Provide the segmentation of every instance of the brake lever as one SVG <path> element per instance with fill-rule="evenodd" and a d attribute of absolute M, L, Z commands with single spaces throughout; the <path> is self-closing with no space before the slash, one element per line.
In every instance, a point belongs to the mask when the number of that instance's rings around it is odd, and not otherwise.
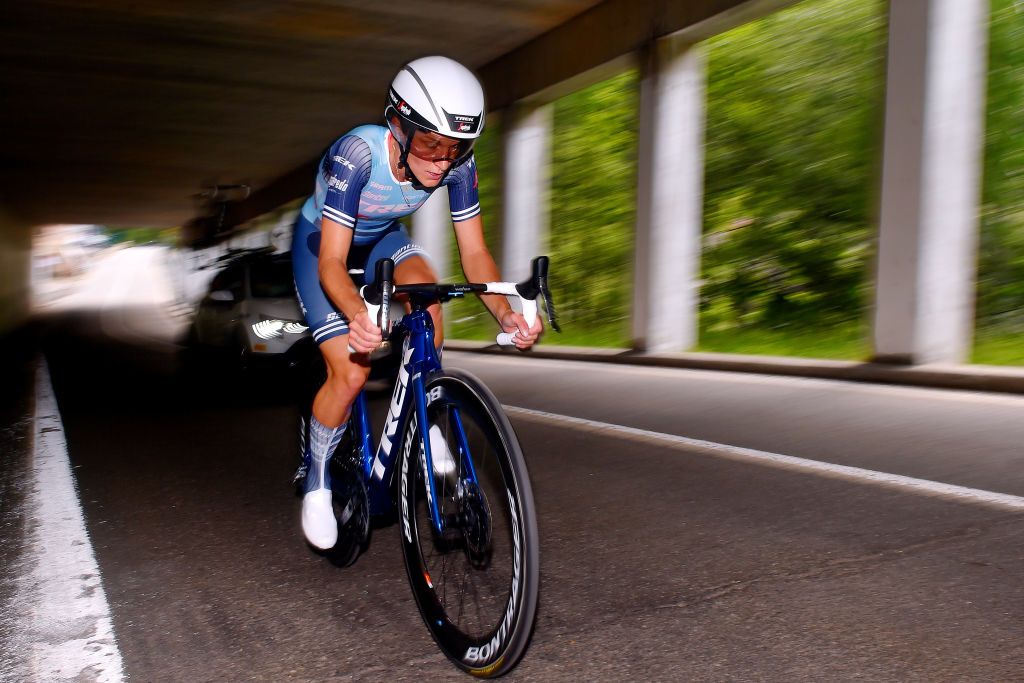
<path fill-rule="evenodd" d="M 548 284 L 548 276 L 550 259 L 546 256 L 538 256 L 531 262 L 531 277 L 520 292 L 532 299 L 536 299 L 539 295 L 543 300 L 549 323 L 556 332 L 562 332 L 557 322 L 554 308 L 552 303 L 553 299 Z"/>
<path fill-rule="evenodd" d="M 553 304 L 553 300 L 546 278 L 539 278 L 539 283 L 540 294 L 543 301 L 549 323 L 552 329 L 558 333 L 562 333 L 556 319 L 556 312 Z"/>
<path fill-rule="evenodd" d="M 387 344 L 391 330 L 390 307 L 393 286 L 391 282 L 386 281 L 382 283 L 381 301 L 377 317 L 377 326 L 381 329 L 382 335 L 382 341 Z"/>
<path fill-rule="evenodd" d="M 391 351 L 390 335 L 391 331 L 390 305 L 394 287 L 393 279 L 394 265 L 390 259 L 383 259 L 377 263 L 376 272 L 376 277 L 381 286 L 379 307 L 376 322 L 381 331 L 382 343 L 370 355 L 370 359 L 374 360 L 389 355 Z"/>

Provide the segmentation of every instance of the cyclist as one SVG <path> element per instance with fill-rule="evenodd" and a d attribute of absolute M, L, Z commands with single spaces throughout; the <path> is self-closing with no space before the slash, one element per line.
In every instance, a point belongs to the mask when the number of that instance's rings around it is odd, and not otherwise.
<path fill-rule="evenodd" d="M 390 257 L 395 263 L 395 283 L 436 282 L 437 277 L 422 248 L 412 241 L 398 220 L 419 208 L 439 186 L 448 186 L 449 202 L 463 271 L 468 281 L 501 281 L 500 273 L 484 241 L 477 186 L 477 168 L 471 149 L 484 128 L 485 111 L 482 87 L 472 73 L 458 62 L 438 55 L 409 61 L 393 79 L 384 111 L 385 125 L 366 125 L 355 128 L 332 144 L 320 163 L 314 194 L 306 201 L 295 224 L 292 249 L 295 283 L 303 313 L 327 365 L 327 379 L 314 398 L 306 448 L 302 527 L 307 541 L 316 548 L 328 549 L 336 545 L 338 532 L 332 508 L 328 462 L 344 431 L 352 403 L 369 376 L 369 355 L 382 341 L 381 330 L 369 316 L 348 269 L 363 269 L 367 285 L 373 280 L 376 261 Z M 516 334 L 513 341 L 520 350 L 532 346 L 543 329 L 539 317 L 531 328 L 502 295 L 480 297 L 503 331 Z M 430 306 L 438 347 L 444 339 L 440 305 Z"/>

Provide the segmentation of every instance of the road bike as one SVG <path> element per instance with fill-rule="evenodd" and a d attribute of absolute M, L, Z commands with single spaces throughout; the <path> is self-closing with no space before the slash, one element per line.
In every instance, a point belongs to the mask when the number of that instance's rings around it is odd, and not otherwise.
<path fill-rule="evenodd" d="M 466 371 L 442 368 L 441 355 L 435 351 L 433 322 L 426 306 L 472 293 L 500 294 L 519 298 L 525 318 L 531 326 L 538 312 L 537 298 L 543 299 L 551 327 L 558 330 L 547 282 L 548 258 L 533 259 L 530 278 L 522 282 L 393 285 L 393 263 L 389 258 L 378 262 L 373 286 L 361 288 L 371 319 L 378 320 L 386 341 L 400 344 L 398 373 L 378 443 L 373 447 L 368 401 L 365 389 L 354 401 L 345 437 L 330 461 L 335 514 L 339 528 L 339 542 L 326 554 L 342 567 L 354 562 L 369 539 L 371 517 L 382 518 L 397 514 L 408 579 L 424 621 L 437 645 L 457 667 L 477 677 L 498 677 L 513 668 L 525 652 L 532 633 L 539 593 L 539 541 L 532 489 L 518 439 L 499 402 L 481 381 Z M 393 296 L 405 296 L 409 310 L 393 328 L 389 313 Z M 497 343 L 511 345 L 511 334 L 501 333 Z"/>

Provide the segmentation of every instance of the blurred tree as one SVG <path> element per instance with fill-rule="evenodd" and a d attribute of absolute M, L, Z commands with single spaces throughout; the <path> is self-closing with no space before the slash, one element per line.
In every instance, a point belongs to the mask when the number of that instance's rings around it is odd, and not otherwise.
<path fill-rule="evenodd" d="M 703 348 L 745 351 L 733 344 L 742 330 L 771 340 L 772 352 L 829 355 L 827 345 L 842 339 L 855 354 L 867 352 L 862 333 L 870 299 L 876 199 L 882 125 L 887 3 L 882 0 L 810 0 L 707 40 L 708 58 L 704 245 L 702 257 L 701 335 Z M 559 99 L 556 103 L 551 193 L 553 288 L 567 332 L 544 341 L 619 346 L 628 343 L 635 186 L 638 79 L 633 71 Z M 1024 1 L 993 0 L 978 298 L 978 331 L 1024 331 Z M 499 132 L 491 124 L 477 147 L 485 225 L 493 249 L 500 220 Z M 456 306 L 455 337 L 492 338 L 493 326 L 477 303 Z"/>
<path fill-rule="evenodd" d="M 104 229 L 113 243 L 144 245 L 149 244 L 160 244 L 170 246 L 175 246 L 178 240 L 178 227 L 120 226 L 105 226 Z"/>
<path fill-rule="evenodd" d="M 1018 0 L 993 0 L 989 35 L 990 62 L 988 88 L 979 262 L 979 284 L 977 292 L 977 325 L 979 335 L 1024 333 L 1024 4 Z M 1022 352 L 1017 362 L 1024 359 Z"/>
<path fill-rule="evenodd" d="M 544 341 L 609 346 L 627 346 L 630 336 L 630 317 L 637 152 L 637 115 L 639 81 L 637 72 L 632 70 L 564 97 L 555 102 L 552 158 L 550 255 L 552 260 L 552 294 L 557 304 L 564 335 L 549 335 Z"/>
<path fill-rule="evenodd" d="M 857 323 L 863 318 L 868 296 L 868 270 L 872 249 L 871 219 L 880 133 L 885 33 L 885 4 L 877 0 L 820 0 L 801 4 L 740 27 L 709 40 L 705 196 L 705 236 L 702 260 L 702 331 L 721 332 L 739 327 L 792 327 L 796 330 Z"/>
<path fill-rule="evenodd" d="M 548 252 L 552 260 L 551 288 L 566 334 L 547 336 L 544 342 L 612 346 L 628 344 L 632 246 L 635 208 L 636 127 L 637 75 L 631 71 L 558 99 L 554 106 L 554 142 L 552 152 L 551 216 L 552 221 Z M 500 131 L 489 126 L 476 148 L 480 174 L 481 201 L 489 246 L 497 252 L 500 221 Z M 488 340 L 496 335 L 496 326 L 479 304 L 471 301 L 454 303 L 449 309 L 450 334 L 456 338 Z"/>

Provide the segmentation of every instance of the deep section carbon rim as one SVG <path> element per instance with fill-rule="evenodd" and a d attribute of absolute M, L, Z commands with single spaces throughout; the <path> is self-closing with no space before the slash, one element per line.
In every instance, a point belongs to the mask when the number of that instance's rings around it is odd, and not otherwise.
<path fill-rule="evenodd" d="M 435 641 L 457 666 L 477 676 L 498 676 L 515 666 L 529 642 L 536 610 L 539 579 L 538 541 L 531 488 L 516 436 L 496 400 L 479 381 L 466 373 L 448 371 L 429 380 L 426 385 L 429 442 L 432 450 L 435 502 L 445 527 L 440 535 L 432 525 L 425 475 L 427 470 L 421 433 L 416 424 L 410 424 L 404 443 L 399 495 L 402 539 L 408 574 L 420 611 Z"/>

